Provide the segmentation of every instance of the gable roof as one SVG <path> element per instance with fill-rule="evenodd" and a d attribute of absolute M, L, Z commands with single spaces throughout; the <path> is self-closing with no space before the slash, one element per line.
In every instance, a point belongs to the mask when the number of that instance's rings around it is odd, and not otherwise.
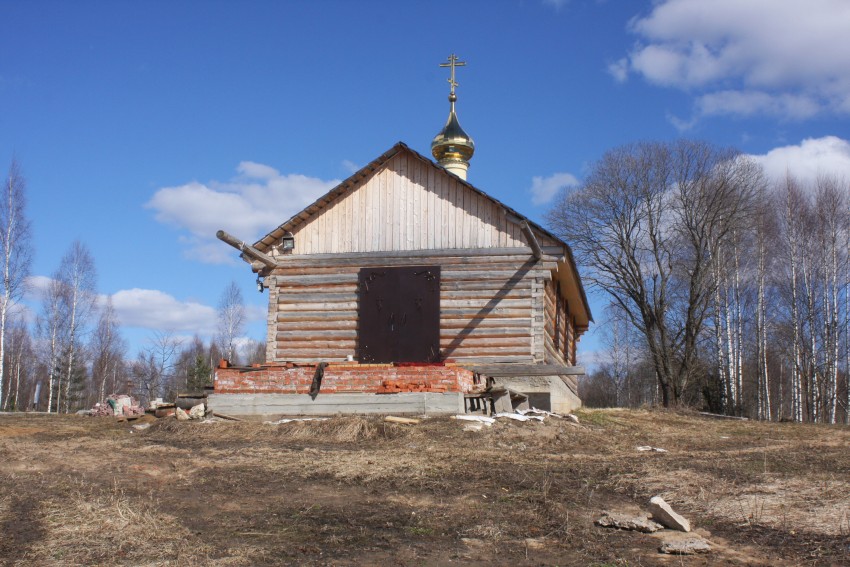
<path fill-rule="evenodd" d="M 381 169 L 394 157 L 400 153 L 405 152 L 445 175 L 450 176 L 463 186 L 497 205 L 516 219 L 517 224 L 526 221 L 534 231 L 542 234 L 564 247 L 571 270 L 575 274 L 580 295 L 589 320 L 593 320 L 588 301 L 569 245 L 554 234 L 525 216 L 440 166 L 430 159 L 417 152 L 402 142 L 397 142 L 394 146 L 374 160 L 363 167 L 302 210 L 258 240 L 253 247 L 262 252 L 266 252 L 288 232 L 292 232 L 300 225 L 307 222 L 345 193 L 355 190 L 365 180 Z"/>

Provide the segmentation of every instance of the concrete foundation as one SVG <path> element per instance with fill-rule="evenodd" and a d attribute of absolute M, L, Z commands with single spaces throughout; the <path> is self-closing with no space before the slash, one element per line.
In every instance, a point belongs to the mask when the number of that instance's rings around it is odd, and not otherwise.
<path fill-rule="evenodd" d="M 578 408 L 582 405 L 579 397 L 565 382 L 560 376 L 541 376 L 539 377 L 528 377 L 500 378 L 496 379 L 496 384 L 525 394 L 549 394 L 550 408 L 537 408 L 564 414 L 569 413 Z M 518 409 L 527 409 L 527 404 Z"/>
<path fill-rule="evenodd" d="M 464 397 L 462 393 L 452 392 L 442 393 L 424 392 L 390 394 L 348 393 L 319 394 L 314 400 L 306 394 L 209 394 L 208 405 L 215 412 L 235 416 L 249 416 L 267 419 L 286 416 L 324 416 L 342 414 L 379 414 L 452 415 L 464 412 Z"/>

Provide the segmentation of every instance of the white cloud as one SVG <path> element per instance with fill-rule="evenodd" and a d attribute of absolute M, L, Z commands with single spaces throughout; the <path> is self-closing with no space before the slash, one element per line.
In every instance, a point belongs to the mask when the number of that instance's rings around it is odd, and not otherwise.
<path fill-rule="evenodd" d="M 39 301 L 43 299 L 53 279 L 49 277 L 36 275 L 34 276 L 29 276 L 26 281 L 26 295 L 28 299 L 36 300 Z"/>
<path fill-rule="evenodd" d="M 626 81 L 628 77 L 629 67 L 629 60 L 626 58 L 622 58 L 617 61 L 608 65 L 608 71 L 614 78 L 617 82 L 622 83 Z"/>
<path fill-rule="evenodd" d="M 202 262 L 213 263 L 228 262 L 234 255 L 226 245 L 215 240 L 215 232 L 221 228 L 246 241 L 253 241 L 291 217 L 337 184 L 339 180 L 324 180 L 297 174 L 282 174 L 271 166 L 243 160 L 237 167 L 239 175 L 227 182 L 212 182 L 205 184 L 194 181 L 178 186 L 160 188 L 145 206 L 154 210 L 156 220 L 185 231 L 179 240 L 187 248 L 187 255 Z"/>
<path fill-rule="evenodd" d="M 343 160 L 341 163 L 343 169 L 351 174 L 353 174 L 361 168 L 357 164 L 349 160 Z"/>
<path fill-rule="evenodd" d="M 701 95 L 697 100 L 697 107 L 699 114 L 706 116 L 727 114 L 734 115 L 749 116 L 761 114 L 769 114 L 794 119 L 805 119 L 815 116 L 820 110 L 819 101 L 807 95 L 781 94 L 770 94 L 762 91 L 728 90 Z"/>
<path fill-rule="evenodd" d="M 279 171 L 269 166 L 249 161 L 242 161 L 237 168 L 238 172 L 247 178 L 266 179 L 273 179 L 280 176 Z"/>
<path fill-rule="evenodd" d="M 551 201 L 562 188 L 576 186 L 580 183 L 577 178 L 571 174 L 567 173 L 555 173 L 548 177 L 533 176 L 532 185 L 530 189 L 532 196 L 532 204 L 537 205 L 545 204 Z"/>
<path fill-rule="evenodd" d="M 123 326 L 178 332 L 196 333 L 206 335 L 214 333 L 217 320 L 216 309 L 191 301 L 180 301 L 165 292 L 155 290 L 134 288 L 119 291 L 112 295 L 112 303 L 119 320 Z"/>
<path fill-rule="evenodd" d="M 627 58 L 609 66 L 609 72 L 619 81 L 624 80 L 629 71 L 657 85 L 682 89 L 697 94 L 697 111 L 703 114 L 769 115 L 792 119 L 803 119 L 822 112 L 850 113 L 850 4 L 845 0 L 714 0 L 658 0 L 647 16 L 633 19 L 628 28 L 640 39 Z"/>
<path fill-rule="evenodd" d="M 751 155 L 753 159 L 762 165 L 768 178 L 774 181 L 782 181 L 788 172 L 803 183 L 814 183 L 819 176 L 829 176 L 850 183 L 850 142 L 834 136 L 827 136 L 820 138 L 811 138 L 803 140 L 799 145 L 792 145 L 775 148 L 762 155 Z"/>

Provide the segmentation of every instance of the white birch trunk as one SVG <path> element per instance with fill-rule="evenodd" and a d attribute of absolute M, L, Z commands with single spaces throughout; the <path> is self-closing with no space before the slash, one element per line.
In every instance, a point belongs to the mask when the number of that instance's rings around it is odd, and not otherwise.
<path fill-rule="evenodd" d="M 735 365 L 736 391 L 738 398 L 735 403 L 739 409 L 743 408 L 743 376 L 742 361 L 743 339 L 742 320 L 740 290 L 740 277 L 739 254 L 737 238 L 735 235 L 733 248 L 734 258 L 734 298 L 736 326 L 735 331 L 735 342 L 736 346 L 735 355 Z"/>
<path fill-rule="evenodd" d="M 793 358 L 791 368 L 791 410 L 793 422 L 803 422 L 802 361 L 802 354 L 800 324 L 798 289 L 798 260 L 799 248 L 795 224 L 795 213 L 792 209 L 790 187 L 788 187 L 788 193 L 786 197 L 786 237 L 788 241 L 792 299 L 791 303 L 793 336 Z"/>
<path fill-rule="evenodd" d="M 722 306 L 720 296 L 721 281 L 719 268 L 715 262 L 715 275 L 716 283 L 714 292 L 715 336 L 716 346 L 717 366 L 720 385 L 721 405 L 723 413 L 730 413 L 729 391 L 729 387 L 724 354 L 723 331 L 723 319 Z"/>

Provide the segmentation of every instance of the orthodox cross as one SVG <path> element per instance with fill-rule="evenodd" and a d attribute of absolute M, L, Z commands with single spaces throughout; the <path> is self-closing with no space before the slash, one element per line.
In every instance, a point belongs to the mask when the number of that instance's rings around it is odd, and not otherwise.
<path fill-rule="evenodd" d="M 454 95 L 455 91 L 455 87 L 459 85 L 455 80 L 455 66 L 465 66 L 467 63 L 458 61 L 458 57 L 454 54 L 451 54 L 448 58 L 449 63 L 444 63 L 440 64 L 440 67 L 451 67 L 451 76 L 448 80 L 451 86 L 451 94 Z"/>

